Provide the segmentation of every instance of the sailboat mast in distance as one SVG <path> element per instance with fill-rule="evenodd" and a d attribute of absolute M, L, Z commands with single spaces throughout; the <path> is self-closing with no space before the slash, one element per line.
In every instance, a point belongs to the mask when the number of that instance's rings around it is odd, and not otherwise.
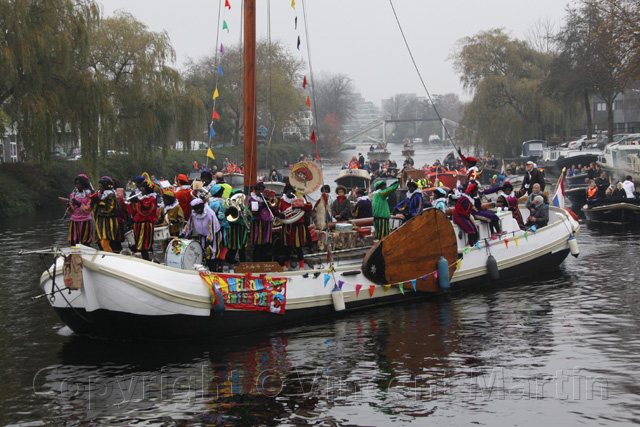
<path fill-rule="evenodd" d="M 246 195 L 257 181 L 257 147 L 256 124 L 257 119 L 256 104 L 255 50 L 256 38 L 256 17 L 255 0 L 244 0 L 244 115 L 243 125 L 244 135 L 244 184 Z"/>

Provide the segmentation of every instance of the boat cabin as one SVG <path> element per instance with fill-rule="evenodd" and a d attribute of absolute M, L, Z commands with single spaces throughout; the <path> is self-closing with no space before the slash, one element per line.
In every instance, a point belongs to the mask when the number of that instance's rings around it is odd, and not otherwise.
<path fill-rule="evenodd" d="M 522 153 L 521 157 L 531 160 L 535 162 L 537 159 L 542 157 L 544 150 L 547 146 L 547 142 L 542 140 L 531 140 L 522 143 Z"/>

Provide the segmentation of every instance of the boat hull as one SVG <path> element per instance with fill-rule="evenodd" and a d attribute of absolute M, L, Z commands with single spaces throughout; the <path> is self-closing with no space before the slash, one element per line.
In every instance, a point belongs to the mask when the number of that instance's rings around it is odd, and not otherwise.
<path fill-rule="evenodd" d="M 383 162 L 389 160 L 391 153 L 387 151 L 369 151 L 367 154 L 368 159 L 371 160 L 375 160 L 379 162 Z"/>
<path fill-rule="evenodd" d="M 618 203 L 614 203 L 591 206 L 585 209 L 583 207 L 582 211 L 585 215 L 587 221 L 591 223 L 611 224 L 615 225 L 634 224 L 640 224 L 640 204 L 636 203 L 631 203 L 622 202 Z"/>

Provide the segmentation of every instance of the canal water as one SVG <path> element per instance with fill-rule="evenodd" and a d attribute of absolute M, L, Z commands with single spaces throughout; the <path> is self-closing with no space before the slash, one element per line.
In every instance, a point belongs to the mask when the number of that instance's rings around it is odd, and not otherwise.
<path fill-rule="evenodd" d="M 640 423 L 640 296 L 638 260 L 640 229 L 582 227 L 578 240 L 582 254 L 577 258 L 568 257 L 560 269 L 539 272 L 537 276 L 432 298 L 405 305 L 395 305 L 239 337 L 183 343 L 164 343 L 105 341 L 75 336 L 61 323 L 44 298 L 37 299 L 39 277 L 49 260 L 35 255 L 19 255 L 18 251 L 65 244 L 67 224 L 58 212 L 46 212 L 35 218 L 4 219 L 0 224 L 1 257 L 0 316 L 2 322 L 0 354 L 2 373 L 0 424 L 27 426 L 51 425 L 168 426 L 201 425 L 339 425 L 368 426 L 399 425 L 606 425 Z"/>

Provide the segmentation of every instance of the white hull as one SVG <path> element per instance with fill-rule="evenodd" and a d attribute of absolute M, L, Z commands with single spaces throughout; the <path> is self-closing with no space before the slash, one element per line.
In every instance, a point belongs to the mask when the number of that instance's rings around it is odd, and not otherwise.
<path fill-rule="evenodd" d="M 325 288 L 324 275 L 329 273 L 328 265 L 320 265 L 314 270 L 266 274 L 287 279 L 285 315 L 227 309 L 222 317 L 213 314 L 209 290 L 197 271 L 187 271 L 141 260 L 134 257 L 101 252 L 91 248 L 79 246 L 75 249 L 67 248 L 66 253 L 81 253 L 84 260 L 82 290 L 55 292 L 63 286 L 62 259 L 58 258 L 55 268 L 55 285 L 50 276 L 54 274 L 54 265 L 41 276 L 41 285 L 45 293 L 54 295 L 48 299 L 64 321 L 77 332 L 109 336 L 125 336 L 136 337 L 147 335 L 154 338 L 178 338 L 192 336 L 233 334 L 326 315 L 334 312 L 332 293 L 334 278 L 344 282 L 342 289 L 347 310 L 407 300 L 424 295 L 414 293 L 411 284 L 405 283 L 402 293 L 398 286 L 384 287 L 369 281 L 360 271 L 362 258 L 341 261 L 344 257 L 335 252 L 335 273 Z M 580 226 L 563 209 L 551 208 L 551 223 L 535 233 L 529 232 L 526 239 L 508 212 L 500 213 L 503 229 L 507 230 L 508 248 L 504 239 L 489 241 L 488 226 L 480 224 L 481 249 L 475 247 L 465 252 L 465 236 L 458 240 L 458 257 L 462 259 L 451 280 L 451 288 L 486 283 L 488 279 L 486 242 L 490 244 L 490 252 L 497 261 L 501 279 L 524 274 L 548 263 L 553 266 L 560 264 L 569 252 L 568 238 L 578 232 Z M 175 329 L 179 323 L 193 326 Z M 370 286 L 375 286 L 371 296 Z M 153 324 L 158 319 L 160 326 Z M 321 273 L 314 279 L 314 273 Z M 355 288 L 361 284 L 359 292 Z"/>

